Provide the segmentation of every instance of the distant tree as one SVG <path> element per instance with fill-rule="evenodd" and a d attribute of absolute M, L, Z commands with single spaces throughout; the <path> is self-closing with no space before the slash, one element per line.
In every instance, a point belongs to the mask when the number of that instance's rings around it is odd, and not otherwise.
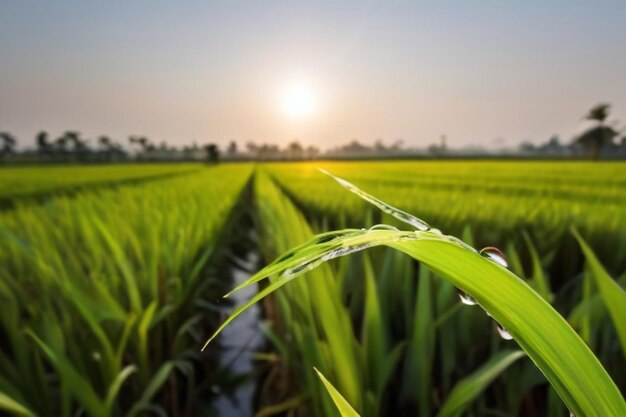
<path fill-rule="evenodd" d="M 439 144 L 433 143 L 435 144 L 431 144 L 428 148 L 429 153 L 433 155 L 439 156 L 445 154 L 447 150 L 447 139 L 446 135 L 441 135 Z"/>
<path fill-rule="evenodd" d="M 228 155 L 232 157 L 236 156 L 237 154 L 238 149 L 237 148 L 237 144 L 235 141 L 231 141 L 228 146 L 227 151 Z"/>
<path fill-rule="evenodd" d="M 17 142 L 15 138 L 11 133 L 7 132 L 0 132 L 0 142 L 2 146 L 0 149 L 0 154 L 5 155 L 13 152 L 15 146 Z"/>
<path fill-rule="evenodd" d="M 604 124 L 610 113 L 610 104 L 602 103 L 593 107 L 584 118 L 596 122 L 596 125 L 581 134 L 574 142 L 574 146 L 581 146 L 590 158 L 594 160 L 598 158 L 599 154 L 602 149 L 613 145 L 613 139 L 619 134 L 613 128 Z"/>
<path fill-rule="evenodd" d="M 526 141 L 521 142 L 519 146 L 519 150 L 524 153 L 531 153 L 535 152 L 536 148 L 534 144 L 526 140 Z"/>
<path fill-rule="evenodd" d="M 382 139 L 378 138 L 377 138 L 374 143 L 374 150 L 378 153 L 382 153 L 387 152 L 388 149 L 385 145 Z"/>
<path fill-rule="evenodd" d="M 101 148 L 106 151 L 111 149 L 111 139 L 107 136 L 103 136 L 105 135 L 98 137 L 98 142 Z"/>
<path fill-rule="evenodd" d="M 71 144 L 74 149 L 81 147 L 81 145 L 82 141 L 80 137 L 80 133 L 75 131 L 67 131 L 63 134 L 66 139 L 66 144 Z"/>
<path fill-rule="evenodd" d="M 129 142 L 134 145 L 136 145 L 140 147 L 140 151 L 144 153 L 147 153 L 156 149 L 155 145 L 151 143 L 147 137 L 143 136 L 134 135 L 129 137 Z"/>
<path fill-rule="evenodd" d="M 263 143 L 258 147 L 256 157 L 258 159 L 264 160 L 271 159 L 277 159 L 281 157 L 281 152 L 278 146 L 274 144 Z"/>
<path fill-rule="evenodd" d="M 554 135 L 548 140 L 547 145 L 550 147 L 560 147 L 560 141 L 558 135 Z"/>
<path fill-rule="evenodd" d="M 40 131 L 37 135 L 36 137 L 36 141 L 37 149 L 40 154 L 46 154 L 50 152 L 52 146 L 50 142 L 48 142 L 48 133 L 44 131 Z"/>
<path fill-rule="evenodd" d="M 54 145 L 55 152 L 60 153 L 65 153 L 67 150 L 67 145 L 68 141 L 67 137 L 64 135 L 55 140 Z"/>
<path fill-rule="evenodd" d="M 85 159 L 90 152 L 87 141 L 82 138 L 80 133 L 76 131 L 66 131 L 63 135 L 56 140 L 56 147 L 59 153 L 68 155 L 71 151 L 78 159 Z"/>
<path fill-rule="evenodd" d="M 599 125 L 604 123 L 608 117 L 610 113 L 610 104 L 604 103 L 600 103 L 595 106 L 591 109 L 589 111 L 585 117 L 588 120 L 597 121 Z"/>
<path fill-rule="evenodd" d="M 362 153 L 369 152 L 373 149 L 370 147 L 360 143 L 357 139 L 353 139 L 351 142 L 346 145 L 342 146 L 340 149 L 345 152 L 348 153 Z"/>
<path fill-rule="evenodd" d="M 219 149 L 217 145 L 212 143 L 204 146 L 206 153 L 207 162 L 212 163 L 218 163 L 220 154 Z"/>
<path fill-rule="evenodd" d="M 305 150 L 305 155 L 307 159 L 315 159 L 318 155 L 320 153 L 319 148 L 315 147 L 316 146 L 309 145 Z"/>
<path fill-rule="evenodd" d="M 107 135 L 103 135 L 98 138 L 98 144 L 104 157 L 108 160 L 111 160 L 115 158 L 126 158 L 126 153 L 121 144 L 113 142 Z"/>
<path fill-rule="evenodd" d="M 251 141 L 247 143 L 246 142 L 246 147 L 247 151 L 250 155 L 250 156 L 254 158 L 258 157 L 259 151 L 259 146 L 255 143 Z"/>
<path fill-rule="evenodd" d="M 296 160 L 302 159 L 303 155 L 303 150 L 304 150 L 301 144 L 297 141 L 292 141 L 294 142 L 289 143 L 287 147 L 287 151 L 289 159 Z"/>

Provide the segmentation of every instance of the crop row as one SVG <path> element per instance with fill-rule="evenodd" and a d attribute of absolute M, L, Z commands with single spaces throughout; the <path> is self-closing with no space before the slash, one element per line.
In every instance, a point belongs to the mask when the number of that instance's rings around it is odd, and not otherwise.
<path fill-rule="evenodd" d="M 46 194 L 57 194 L 71 190 L 84 189 L 91 186 L 133 181 L 191 172 L 200 169 L 200 165 L 194 164 L 116 164 L 114 165 L 79 165 L 39 167 L 35 166 L 23 167 L 3 167 L 0 171 L 0 201 L 7 201 Z"/>
<path fill-rule="evenodd" d="M 80 410 L 90 416 L 135 416 L 145 411 L 184 410 L 193 414 L 194 401 L 209 381 L 206 362 L 199 359 L 198 341 L 217 318 L 204 308 L 202 299 L 215 292 L 219 281 L 207 275 L 207 262 L 215 252 L 233 209 L 252 171 L 252 167 L 240 165 L 208 168 L 191 175 L 93 193 L 85 192 L 70 197 L 58 197 L 41 206 L 19 207 L 0 215 L 0 303 L 2 307 L 0 322 L 0 405 L 12 404 L 14 412 L 29 415 L 70 417 Z M 160 400 L 157 406 L 153 401 L 158 392 Z"/>
<path fill-rule="evenodd" d="M 294 408 L 312 409 L 314 415 L 332 415 L 336 412 L 312 370 L 314 366 L 327 376 L 353 407 L 364 416 L 389 415 L 457 415 L 463 411 L 473 415 L 521 415 L 562 416 L 568 414 L 564 404 L 531 360 L 519 358 L 513 351 L 517 346 L 482 309 L 472 306 L 471 300 L 460 299 L 454 286 L 398 252 L 378 249 L 325 264 L 306 272 L 304 279 L 294 281 L 274 292 L 277 311 L 272 318 L 274 333 L 271 338 L 280 354 L 280 375 L 291 377 L 295 384 L 282 383 L 283 391 L 267 391 L 280 398 L 266 398 L 268 402 L 297 400 L 302 390 L 311 401 L 295 402 Z M 512 269 L 527 278 L 528 283 L 563 314 L 593 350 L 622 390 L 626 387 L 626 343 L 616 334 L 625 327 L 613 310 L 626 299 L 620 289 L 613 304 L 597 287 L 597 273 L 611 281 L 603 270 L 586 270 L 570 280 L 564 288 L 555 287 L 532 240 L 528 237 L 525 247 L 530 255 L 524 260 L 513 244 L 505 245 Z M 267 174 L 262 174 L 256 181 L 260 221 L 267 262 L 313 237 L 313 231 L 303 215 Z M 330 182 L 323 192 L 315 186 L 296 181 L 287 187 L 294 166 L 278 165 L 268 169 L 275 176 L 280 173 L 280 182 L 306 209 L 311 201 L 331 201 L 345 191 Z M 466 227 L 464 240 L 471 245 L 475 241 Z M 318 216 L 316 223 L 326 230 L 325 221 Z M 622 287 L 626 284 L 626 273 L 617 280 Z M 270 278 L 269 289 L 282 278 Z M 363 214 L 355 219 L 348 216 L 346 221 L 358 222 Z M 500 382 L 496 385 L 489 385 L 496 377 Z M 308 270 L 318 264 L 312 261 Z"/>

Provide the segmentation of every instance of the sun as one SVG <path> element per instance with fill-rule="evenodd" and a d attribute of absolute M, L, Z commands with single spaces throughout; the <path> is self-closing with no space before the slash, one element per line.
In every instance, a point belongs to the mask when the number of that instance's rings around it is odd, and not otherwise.
<path fill-rule="evenodd" d="M 298 83 L 290 86 L 284 92 L 282 99 L 282 110 L 290 117 L 294 119 L 304 119 L 309 117 L 316 111 L 317 105 L 317 98 L 311 87 L 304 83 Z"/>

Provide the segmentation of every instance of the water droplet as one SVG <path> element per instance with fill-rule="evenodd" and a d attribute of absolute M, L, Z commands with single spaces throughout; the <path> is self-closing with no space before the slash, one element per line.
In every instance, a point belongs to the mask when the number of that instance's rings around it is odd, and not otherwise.
<path fill-rule="evenodd" d="M 321 257 L 321 261 L 327 261 L 333 259 L 351 254 L 368 248 L 372 246 L 371 244 L 363 244 L 361 245 L 351 246 L 345 247 L 341 247 L 328 252 Z"/>
<path fill-rule="evenodd" d="M 569 417 L 575 417 L 574 413 L 572 412 L 570 412 L 569 415 Z"/>
<path fill-rule="evenodd" d="M 458 245 L 471 252 L 476 253 L 477 253 L 477 250 L 454 236 L 447 235 L 443 236 L 449 241 Z"/>
<path fill-rule="evenodd" d="M 501 338 L 505 340 L 511 340 L 514 338 L 513 337 L 503 326 L 496 322 L 496 328 Z"/>
<path fill-rule="evenodd" d="M 426 231 L 430 229 L 430 227 L 427 223 L 416 217 L 408 213 L 396 208 L 369 194 L 347 181 L 334 175 L 323 169 L 319 168 L 320 171 L 336 180 L 340 184 L 363 199 L 374 205 L 386 213 L 391 215 L 401 221 L 409 224 L 421 231 Z"/>
<path fill-rule="evenodd" d="M 474 298 L 462 291 L 457 289 L 457 292 L 460 299 L 462 303 L 469 306 L 473 306 L 478 304 L 476 300 Z"/>
<path fill-rule="evenodd" d="M 441 235 L 443 234 L 441 230 L 436 228 L 432 228 L 428 230 L 430 232 Z"/>
<path fill-rule="evenodd" d="M 360 232 L 364 232 L 367 230 L 364 228 L 359 229 L 362 231 Z"/>
<path fill-rule="evenodd" d="M 95 352 L 92 352 L 92 359 L 97 362 L 100 362 L 101 358 L 101 354 L 97 351 L 93 351 Z"/>
<path fill-rule="evenodd" d="M 395 231 L 399 231 L 399 229 L 394 226 L 383 224 L 378 224 L 369 228 L 369 231 L 380 230 L 386 230 Z"/>
<path fill-rule="evenodd" d="M 502 251 L 495 247 L 486 247 L 479 251 L 480 255 L 492 261 L 505 268 L 509 267 L 505 256 Z"/>
<path fill-rule="evenodd" d="M 292 278 L 298 275 L 300 275 L 315 268 L 320 265 L 324 261 L 320 258 L 315 258 L 315 259 L 304 262 L 292 268 L 285 270 L 282 275 L 286 278 Z"/>

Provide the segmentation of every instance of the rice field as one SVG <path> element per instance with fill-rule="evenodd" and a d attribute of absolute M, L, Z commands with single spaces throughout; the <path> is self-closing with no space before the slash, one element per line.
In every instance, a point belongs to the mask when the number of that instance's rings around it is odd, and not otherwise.
<path fill-rule="evenodd" d="M 128 182 L 159 178 L 193 171 L 199 169 L 200 165 L 190 164 L 121 164 L 93 166 L 85 165 L 54 166 L 43 169 L 36 166 L 25 166 L 5 167 L 0 170 L 0 204 L 4 203 L 6 205 L 26 200 L 46 197 L 56 194 L 66 193 L 96 186 L 117 185 L 123 182 Z"/>
<path fill-rule="evenodd" d="M 626 379 L 626 164 L 615 162 L 398 161 L 196 165 L 141 165 L 89 167 L 0 168 L 0 194 L 8 203 L 0 215 L 0 415 L 43 416 L 225 416 L 215 404 L 216 395 L 231 395 L 251 380 L 256 381 L 256 392 L 250 399 L 257 416 L 569 416 L 623 416 Z M 201 352 L 206 340 L 254 302 L 262 306 L 263 320 L 249 332 L 265 336 L 265 348 L 255 354 L 254 373 L 234 376 L 218 359 L 228 344 L 218 336 Z M 221 297 L 234 287 L 228 266 L 245 250 L 257 251 L 261 260 L 249 281 L 258 292 L 227 319 L 222 308 L 230 302 Z M 319 171 L 321 167 L 390 205 L 376 207 Z M 400 221 L 394 207 L 417 218 Z M 40 196 L 25 202 L 23 195 Z"/>

